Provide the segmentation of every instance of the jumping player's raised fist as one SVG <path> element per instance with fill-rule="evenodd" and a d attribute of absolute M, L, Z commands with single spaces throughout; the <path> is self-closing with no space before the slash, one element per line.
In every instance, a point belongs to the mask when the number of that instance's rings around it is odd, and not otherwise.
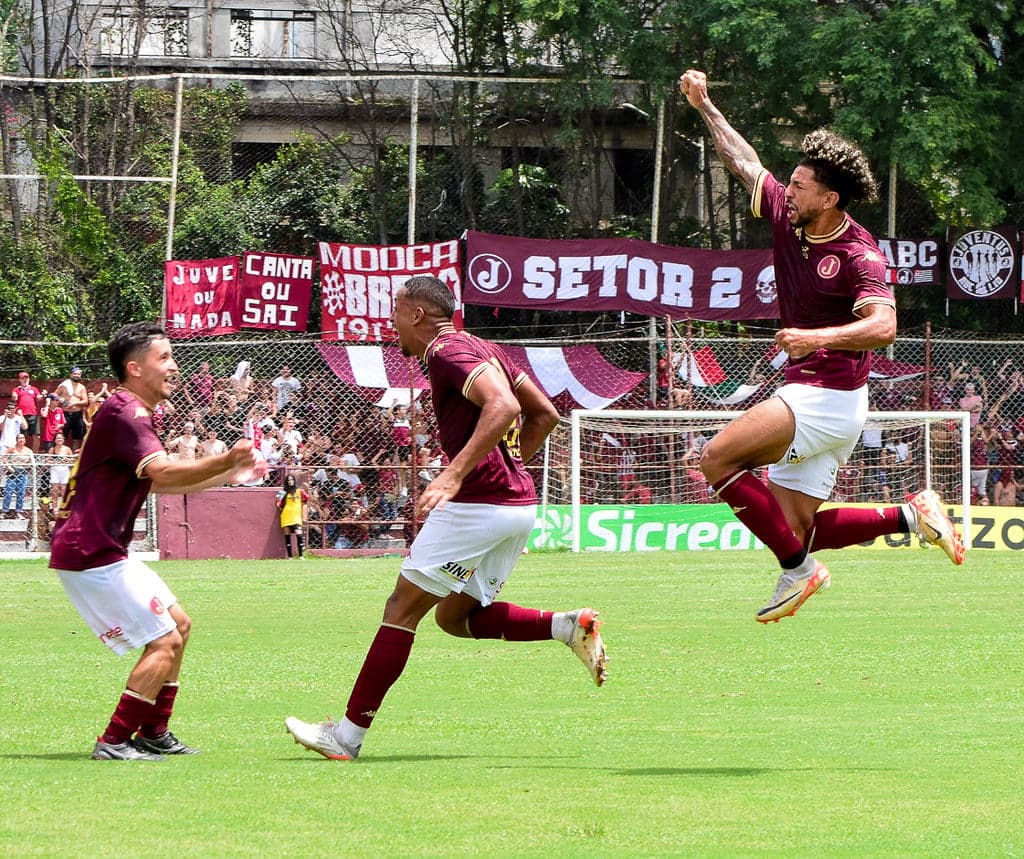
<path fill-rule="evenodd" d="M 680 78 L 680 91 L 694 108 L 700 108 L 708 97 L 706 73 L 690 68 Z"/>

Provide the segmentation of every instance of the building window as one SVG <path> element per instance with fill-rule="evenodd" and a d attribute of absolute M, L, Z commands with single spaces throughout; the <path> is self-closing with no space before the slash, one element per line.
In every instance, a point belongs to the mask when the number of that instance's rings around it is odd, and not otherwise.
<path fill-rule="evenodd" d="M 101 16 L 99 46 L 101 54 L 111 56 L 149 57 L 188 56 L 188 9 L 164 9 L 158 13 L 145 15 L 137 12 L 110 11 Z"/>
<path fill-rule="evenodd" d="M 313 12 L 258 10 L 231 10 L 231 56 L 236 57 L 263 58 L 315 58 L 315 16 Z"/>

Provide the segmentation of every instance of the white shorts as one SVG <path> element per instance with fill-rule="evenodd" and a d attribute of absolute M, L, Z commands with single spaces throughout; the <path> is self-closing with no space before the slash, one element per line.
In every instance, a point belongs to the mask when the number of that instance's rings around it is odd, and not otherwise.
<path fill-rule="evenodd" d="M 795 418 L 796 428 L 793 441 L 783 458 L 768 467 L 768 479 L 777 485 L 820 499 L 828 499 L 835 485 L 839 468 L 849 459 L 863 430 L 868 410 L 868 386 L 850 392 L 799 384 L 785 384 L 775 393 L 791 410 Z"/>
<path fill-rule="evenodd" d="M 141 648 L 175 629 L 177 625 L 167 609 L 178 601 L 165 583 L 155 572 L 139 560 L 130 557 L 126 560 L 83 571 L 56 571 L 68 596 L 83 619 L 100 641 L 117 654 L 123 655 L 132 649 Z"/>
<path fill-rule="evenodd" d="M 448 502 L 443 509 L 431 511 L 412 544 L 409 554 L 402 564 L 401 575 L 425 591 L 441 598 L 451 593 L 467 593 L 485 606 L 491 604 L 500 592 L 527 543 L 536 521 L 536 505 L 519 506 L 459 503 Z"/>

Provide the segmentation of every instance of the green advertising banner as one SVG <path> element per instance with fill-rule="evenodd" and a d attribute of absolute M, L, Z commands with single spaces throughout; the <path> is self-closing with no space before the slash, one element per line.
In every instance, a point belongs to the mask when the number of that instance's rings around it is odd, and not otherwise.
<path fill-rule="evenodd" d="M 701 505 L 585 505 L 581 506 L 582 529 L 581 546 L 582 551 L 660 551 L 749 549 L 762 548 L 763 544 L 741 523 L 736 519 L 727 505 L 721 504 Z M 572 509 L 570 505 L 550 505 L 539 509 L 537 523 L 528 544 L 531 550 L 572 549 Z"/>
<path fill-rule="evenodd" d="M 725 504 L 688 505 L 581 505 L 581 550 L 586 551 L 688 551 L 750 549 L 763 548 L 763 544 L 736 518 Z M 1024 508 L 972 507 L 969 549 L 998 549 L 1018 551 L 1024 549 Z M 529 550 L 572 550 L 572 509 L 570 505 L 550 505 L 538 508 L 537 522 L 528 543 Z M 866 548 L 916 548 L 922 545 L 915 535 L 893 534 L 860 545 Z M 961 523 L 961 507 L 949 505 L 946 510 L 957 525 Z M 876 507 L 877 505 L 858 504 L 849 506 Z"/>

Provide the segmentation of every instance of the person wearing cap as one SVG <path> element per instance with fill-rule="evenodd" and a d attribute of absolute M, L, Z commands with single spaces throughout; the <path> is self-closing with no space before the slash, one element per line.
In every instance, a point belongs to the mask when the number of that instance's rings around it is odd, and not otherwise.
<path fill-rule="evenodd" d="M 85 384 L 81 381 L 82 373 L 81 367 L 75 366 L 71 370 L 68 378 L 61 382 L 56 391 L 61 399 L 66 419 L 65 435 L 70 447 L 74 450 L 78 450 L 85 436 L 86 426 L 84 411 L 88 402 L 88 398 Z"/>
<path fill-rule="evenodd" d="M 57 435 L 61 435 L 63 440 L 63 433 L 66 422 L 66 416 L 61 405 L 60 398 L 56 393 L 50 393 L 45 396 L 39 415 L 42 421 L 41 435 L 42 447 L 42 452 L 50 452 L 54 446 Z"/>
<path fill-rule="evenodd" d="M 18 376 L 18 384 L 11 392 L 11 399 L 15 401 L 17 409 L 25 419 L 26 423 L 25 433 L 28 446 L 37 452 L 40 428 L 38 402 L 44 393 L 30 383 L 30 374 L 26 371 L 21 371 Z"/>
<path fill-rule="evenodd" d="M 19 410 L 15 401 L 11 400 L 5 404 L 3 415 L 0 418 L 0 455 L 16 446 L 16 441 L 19 434 L 24 434 L 28 423 Z"/>

